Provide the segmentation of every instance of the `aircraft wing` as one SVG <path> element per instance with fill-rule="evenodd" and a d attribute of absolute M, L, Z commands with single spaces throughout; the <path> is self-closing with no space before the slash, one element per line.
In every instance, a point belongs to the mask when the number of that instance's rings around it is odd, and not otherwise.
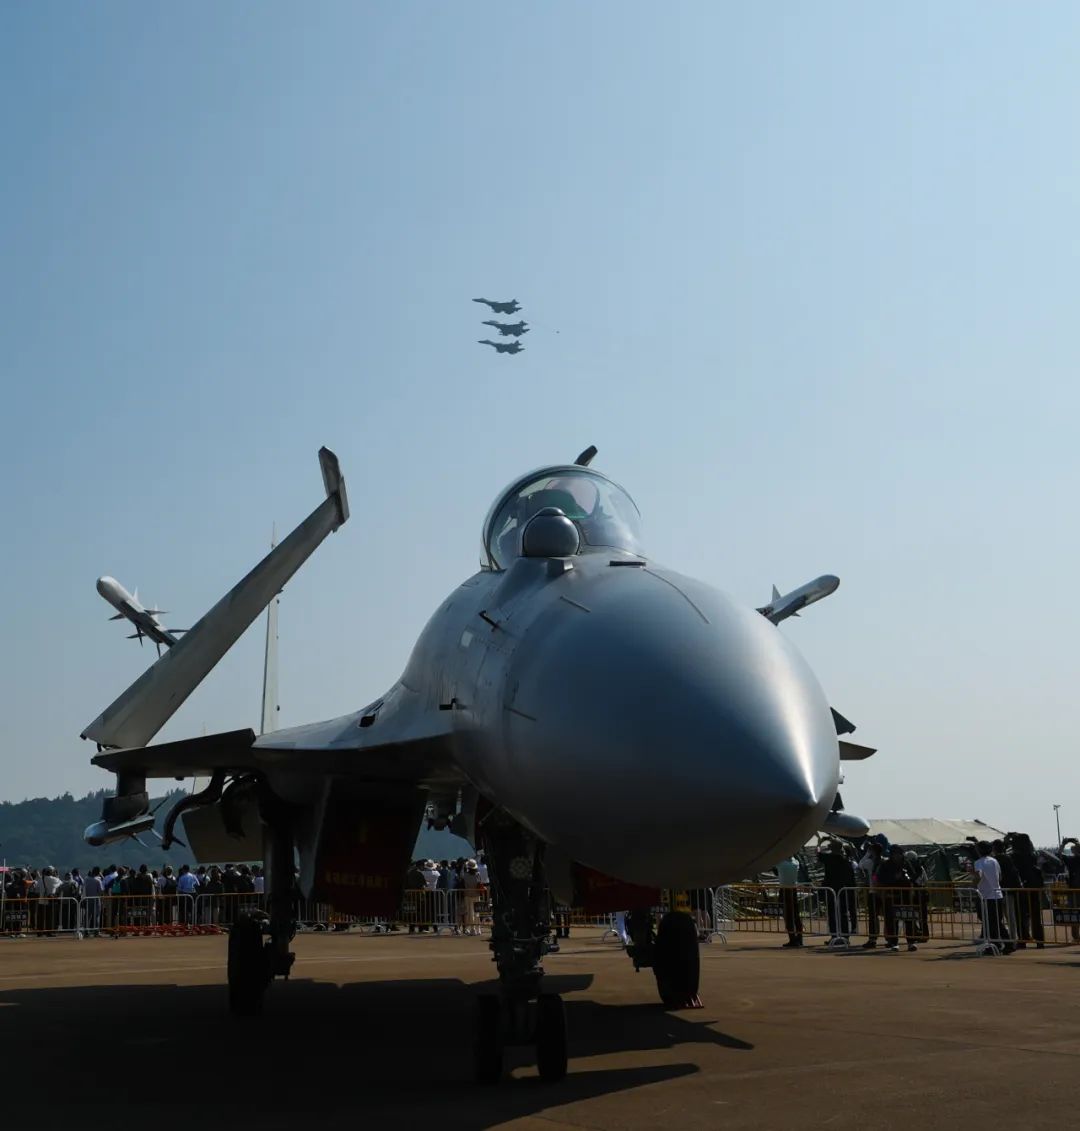
<path fill-rule="evenodd" d="M 84 729 L 81 736 L 111 747 L 141 747 L 148 743 L 326 537 L 346 521 L 349 513 L 345 486 L 335 454 L 322 447 L 319 456 L 327 498 L 151 667 Z"/>
<path fill-rule="evenodd" d="M 257 771 L 348 777 L 360 781 L 412 783 L 418 785 L 465 781 L 453 757 L 451 713 L 422 709 L 415 694 L 399 684 L 385 697 L 362 711 L 324 722 L 267 733 L 257 737 L 250 728 L 167 743 L 102 752 L 91 760 L 96 765 L 114 772 L 156 778 L 206 777 L 221 769 L 236 774 Z"/>

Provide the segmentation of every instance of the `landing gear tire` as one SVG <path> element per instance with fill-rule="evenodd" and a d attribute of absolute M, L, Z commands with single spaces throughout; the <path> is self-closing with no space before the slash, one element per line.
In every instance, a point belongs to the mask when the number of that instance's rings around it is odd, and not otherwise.
<path fill-rule="evenodd" d="M 477 1083 L 487 1085 L 498 1084 L 503 1072 L 503 1040 L 500 997 L 487 993 L 476 998 L 474 1050 L 474 1074 Z"/>
<path fill-rule="evenodd" d="M 669 912 L 661 919 L 653 954 L 653 968 L 658 990 L 665 1008 L 672 1010 L 703 1007 L 698 994 L 700 979 L 700 958 L 696 927 L 692 918 L 684 912 Z"/>
<path fill-rule="evenodd" d="M 263 997 L 269 981 L 265 947 L 259 922 L 247 915 L 238 917 L 230 929 L 228 943 L 228 983 L 230 1011 L 237 1017 L 250 1017 L 258 1015 L 262 1008 Z"/>
<path fill-rule="evenodd" d="M 546 1082 L 554 1082 L 564 1078 L 567 1071 L 567 1030 L 564 1003 L 558 994 L 540 994 L 536 1004 L 536 1035 L 537 1065 L 540 1078 Z"/>

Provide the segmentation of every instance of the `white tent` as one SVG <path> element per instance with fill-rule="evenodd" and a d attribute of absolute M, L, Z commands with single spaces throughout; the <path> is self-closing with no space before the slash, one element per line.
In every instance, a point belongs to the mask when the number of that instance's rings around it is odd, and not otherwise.
<path fill-rule="evenodd" d="M 927 818 L 907 819 L 874 819 L 870 821 L 869 836 L 884 834 L 889 842 L 906 846 L 943 846 L 963 844 L 968 837 L 991 841 L 1005 837 L 1005 832 L 978 820 Z"/>

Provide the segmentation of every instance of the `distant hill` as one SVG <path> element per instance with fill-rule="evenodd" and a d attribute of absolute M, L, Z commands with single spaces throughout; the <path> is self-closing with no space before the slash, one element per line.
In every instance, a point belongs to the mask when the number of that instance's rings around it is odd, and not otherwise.
<path fill-rule="evenodd" d="M 61 874 L 75 866 L 85 873 L 95 864 L 105 866 L 111 863 L 135 866 L 144 863 L 156 868 L 168 863 L 175 868 L 194 861 L 188 849 L 177 846 L 166 853 L 153 843 L 152 833 L 143 837 L 151 847 L 145 848 L 132 840 L 98 849 L 88 846 L 82 838 L 85 828 L 100 818 L 102 801 L 108 791 L 100 790 L 78 799 L 67 793 L 55 798 L 35 798 L 16 803 L 0 802 L 0 858 L 10 867 L 28 866 L 38 868 L 48 865 L 55 866 Z M 166 804 L 157 811 L 157 826 L 159 831 L 170 806 Z M 174 791 L 165 796 L 170 799 L 182 795 L 182 791 Z"/>
<path fill-rule="evenodd" d="M 77 799 L 66 793 L 56 798 L 34 798 L 17 803 L 0 802 L 0 859 L 10 867 L 54 865 L 60 873 L 77 866 L 85 874 L 94 864 L 105 866 L 112 863 L 134 866 L 144 863 L 157 869 L 167 863 L 176 868 L 185 863 L 194 864 L 194 858 L 187 849 L 176 846 L 168 852 L 162 851 L 151 834 L 143 835 L 150 847 L 144 848 L 132 840 L 98 849 L 87 846 L 82 837 L 85 828 L 100 818 L 102 801 L 108 791 L 100 790 Z M 448 833 L 424 830 L 419 832 L 414 857 L 454 858 L 474 855 L 467 842 Z M 173 791 L 166 795 L 167 802 L 157 811 L 157 827 L 159 832 L 173 800 L 183 795 L 183 791 Z M 152 803 L 156 808 L 160 799 Z"/>

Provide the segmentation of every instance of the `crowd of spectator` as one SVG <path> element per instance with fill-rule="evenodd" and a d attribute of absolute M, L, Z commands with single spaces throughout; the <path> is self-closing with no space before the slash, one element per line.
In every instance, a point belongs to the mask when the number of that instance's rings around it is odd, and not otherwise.
<path fill-rule="evenodd" d="M 405 877 L 405 892 L 403 914 L 411 933 L 446 927 L 456 934 L 476 935 L 480 933 L 478 905 L 485 895 L 489 882 L 488 869 L 481 851 L 476 858 L 449 860 L 417 859 L 411 863 Z"/>
<path fill-rule="evenodd" d="M 826 901 L 830 939 L 848 941 L 858 928 L 858 888 L 865 888 L 866 935 L 863 949 L 875 949 L 880 937 L 888 950 L 899 951 L 901 927 L 908 952 L 930 938 L 930 876 L 917 850 L 896 845 L 879 835 L 857 843 L 838 839 L 824 840 L 817 850 L 822 876 L 820 886 L 830 893 Z M 963 870 L 969 873 L 982 923 L 981 938 L 988 939 L 1008 955 L 1031 944 L 1040 949 L 1045 945 L 1044 911 L 1047 885 L 1056 881 L 1067 889 L 1063 905 L 1080 911 L 1080 840 L 1066 837 L 1057 853 L 1035 847 L 1029 835 L 1010 831 L 1003 839 L 978 841 L 971 837 L 962 850 Z M 808 881 L 806 861 L 793 856 L 776 867 L 788 940 L 783 947 L 795 950 L 803 945 L 803 931 L 796 885 Z M 1070 923 L 1073 941 L 1080 941 L 1080 921 Z"/>
<path fill-rule="evenodd" d="M 82 927 L 89 933 L 133 923 L 193 923 L 197 898 L 206 922 L 228 926 L 241 903 L 236 897 L 264 895 L 266 881 L 260 864 L 151 869 L 144 863 L 138 867 L 94 866 L 84 878 L 77 867 L 60 874 L 54 866 L 10 868 L 0 878 L 5 911 L 0 933 L 54 933 Z M 935 882 L 928 873 L 926 856 L 877 836 L 858 841 L 826 838 L 818 847 L 816 857 L 792 857 L 776 866 L 788 949 L 800 948 L 805 941 L 798 894 L 811 880 L 811 866 L 825 891 L 830 940 L 848 941 L 859 932 L 859 907 L 865 911 L 865 949 L 900 949 L 900 933 L 909 952 L 930 937 L 930 890 Z M 1077 911 L 1070 925 L 1073 941 L 1080 941 L 1080 840 L 1066 837 L 1057 852 L 1036 848 L 1027 834 L 1011 832 L 998 841 L 974 841 L 961 848 L 962 870 L 971 876 L 967 888 L 982 919 L 983 934 L 1008 954 L 1032 944 L 1039 949 L 1045 945 L 1046 886 L 1055 881 L 1068 890 L 1058 904 Z M 405 875 L 401 921 L 408 925 L 409 933 L 446 929 L 456 934 L 478 935 L 490 878 L 482 851 L 474 858 L 412 860 Z M 554 939 L 570 936 L 568 910 L 554 909 Z"/>
<path fill-rule="evenodd" d="M 23 928 L 47 935 L 74 928 L 80 922 L 92 935 L 105 927 L 138 922 L 161 924 L 193 918 L 192 901 L 182 901 L 174 897 L 261 895 L 264 891 L 264 875 L 260 865 L 199 866 L 196 870 L 185 864 L 176 871 L 168 864 L 157 870 L 142 864 L 137 868 L 113 865 L 92 867 L 85 878 L 77 867 L 60 875 L 55 867 L 9 869 L 3 879 L 4 919 L 0 930 L 17 934 Z M 223 898 L 213 910 L 215 922 L 228 913 L 233 901 Z"/>

